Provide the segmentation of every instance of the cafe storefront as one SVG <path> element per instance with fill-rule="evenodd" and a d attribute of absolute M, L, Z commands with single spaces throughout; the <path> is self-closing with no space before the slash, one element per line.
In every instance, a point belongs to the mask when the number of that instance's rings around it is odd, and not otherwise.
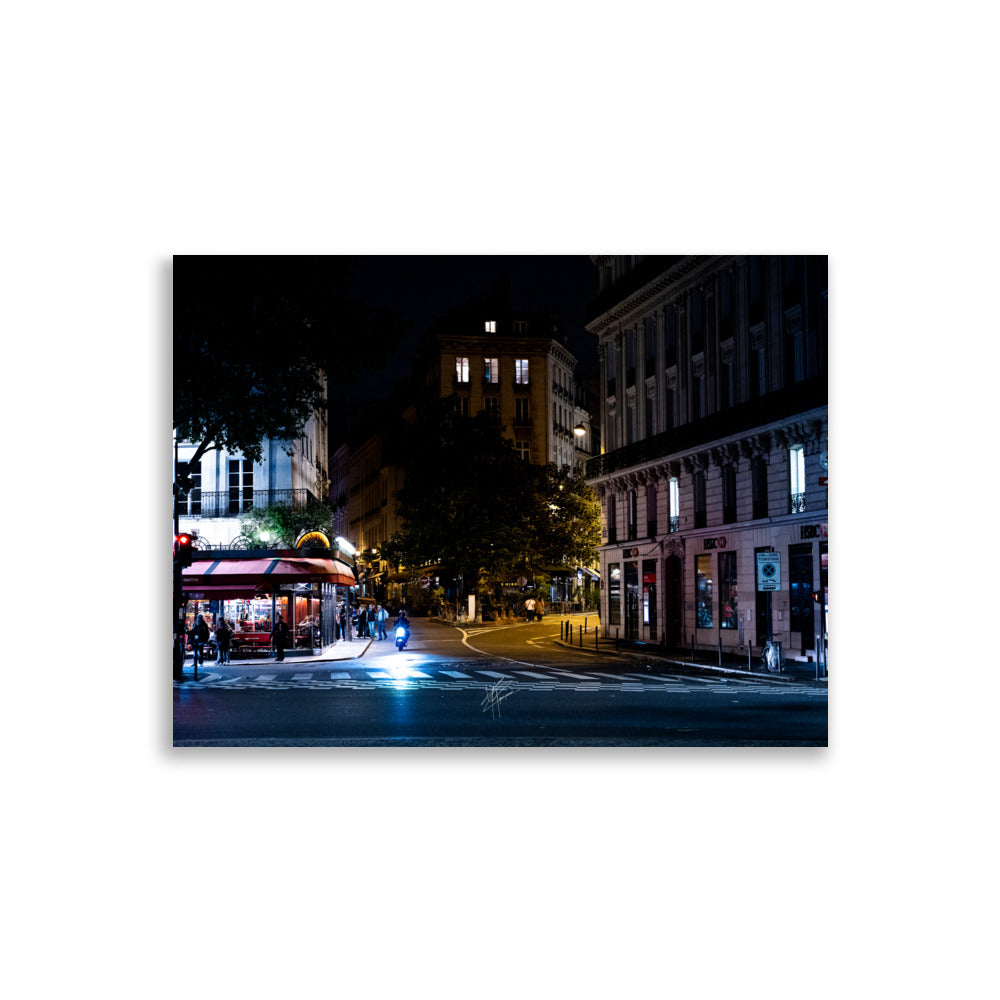
<path fill-rule="evenodd" d="M 186 623 L 189 629 L 200 613 L 214 635 L 217 624 L 224 619 L 233 631 L 232 654 L 233 659 L 270 655 L 272 630 L 279 615 L 289 627 L 291 639 L 287 655 L 318 655 L 336 640 L 336 609 L 347 591 L 356 585 L 353 558 L 336 550 L 321 554 L 311 552 L 307 555 L 300 550 L 216 550 L 195 554 L 195 558 L 183 574 L 183 591 Z"/>

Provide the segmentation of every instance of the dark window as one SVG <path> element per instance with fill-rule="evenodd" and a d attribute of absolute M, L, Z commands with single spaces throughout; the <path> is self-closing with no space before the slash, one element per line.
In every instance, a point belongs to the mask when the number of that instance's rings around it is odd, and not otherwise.
<path fill-rule="evenodd" d="M 734 466 L 728 465 L 722 468 L 723 502 L 723 523 L 734 523 L 737 519 L 736 512 L 737 508 L 736 495 L 736 471 Z"/>
<path fill-rule="evenodd" d="M 625 339 L 625 351 L 626 385 L 627 389 L 635 385 L 636 355 L 636 331 L 633 329 L 626 332 Z"/>
<path fill-rule="evenodd" d="M 694 496 L 694 528 L 700 528 L 706 527 L 707 521 L 706 496 L 705 474 L 701 471 L 695 473 L 693 478 Z"/>
<path fill-rule="evenodd" d="M 189 491 L 178 493 L 178 501 L 179 513 L 183 515 L 200 516 L 202 512 L 202 504 L 201 487 L 202 483 L 201 462 L 187 470 L 191 483 Z M 179 466 L 184 464 L 179 462 Z"/>
<path fill-rule="evenodd" d="M 665 367 L 669 368 L 677 363 L 677 311 L 675 306 L 671 305 L 666 308 L 665 313 L 665 356 L 664 361 Z"/>
<path fill-rule="evenodd" d="M 613 544 L 617 542 L 617 518 L 616 495 L 612 493 L 608 495 L 607 508 L 608 543 Z"/>
<path fill-rule="evenodd" d="M 229 508 L 230 513 L 237 513 L 251 509 L 253 505 L 253 464 L 247 459 L 230 459 L 228 463 L 228 486 Z"/>
<path fill-rule="evenodd" d="M 644 321 L 644 346 L 645 368 L 647 375 L 653 372 L 655 368 L 655 353 L 656 325 L 654 317 L 647 317 Z"/>
<path fill-rule="evenodd" d="M 729 271 L 724 271 L 720 276 L 719 290 L 720 298 L 719 308 L 720 312 L 720 323 L 719 334 L 720 340 L 725 340 L 733 334 L 732 303 L 732 277 Z"/>
<path fill-rule="evenodd" d="M 636 540 L 637 536 L 637 491 L 633 490 L 628 492 L 628 508 L 627 512 L 628 520 L 628 540 Z"/>
<path fill-rule="evenodd" d="M 657 532 L 657 488 L 655 484 L 647 484 L 646 489 L 646 503 L 647 537 L 651 538 L 656 536 Z"/>
<path fill-rule="evenodd" d="M 705 296 L 701 290 L 696 290 L 691 293 L 691 353 L 696 354 L 704 350 L 705 328 Z"/>
<path fill-rule="evenodd" d="M 753 460 L 751 465 L 752 485 L 752 502 L 753 508 L 752 515 L 754 519 L 766 518 L 768 514 L 768 488 L 767 465 L 763 458 L 759 457 Z"/>
<path fill-rule="evenodd" d="M 703 375 L 702 376 L 692 376 L 691 405 L 691 412 L 692 420 L 697 420 L 706 415 L 705 402 L 705 379 Z"/>

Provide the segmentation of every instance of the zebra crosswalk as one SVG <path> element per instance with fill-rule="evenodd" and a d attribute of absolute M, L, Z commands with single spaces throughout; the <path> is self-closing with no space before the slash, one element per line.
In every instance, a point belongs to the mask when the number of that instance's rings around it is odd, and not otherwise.
<path fill-rule="evenodd" d="M 318 669 L 281 674 L 250 671 L 242 675 L 230 676 L 208 673 L 195 680 L 176 682 L 187 688 L 215 688 L 227 690 L 370 689 L 381 686 L 460 690 L 484 690 L 501 683 L 521 689 L 581 691 L 641 691 L 683 696 L 691 693 L 801 695 L 826 698 L 826 689 L 798 683 L 775 683 L 753 678 L 703 677 L 627 673 L 613 674 L 606 671 L 579 672 L 556 668 L 494 670 L 459 664 L 463 669 L 422 664 L 420 668 L 402 664 L 382 668 Z"/>

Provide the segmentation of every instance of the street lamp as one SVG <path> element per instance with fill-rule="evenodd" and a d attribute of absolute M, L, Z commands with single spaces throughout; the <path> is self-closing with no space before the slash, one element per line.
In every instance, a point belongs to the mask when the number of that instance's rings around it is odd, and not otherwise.
<path fill-rule="evenodd" d="M 582 422 L 575 426 L 574 430 L 574 434 L 579 438 L 584 437 L 586 433 L 586 429 Z"/>

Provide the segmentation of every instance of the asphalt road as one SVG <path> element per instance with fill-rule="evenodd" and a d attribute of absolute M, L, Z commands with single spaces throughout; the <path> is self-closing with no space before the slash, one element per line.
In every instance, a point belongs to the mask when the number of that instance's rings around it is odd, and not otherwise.
<path fill-rule="evenodd" d="M 329 663 L 287 659 L 284 664 L 207 666 L 200 684 L 182 683 L 174 688 L 174 746 L 609 746 L 636 747 L 825 746 L 827 742 L 826 688 L 759 678 L 739 678 L 645 670 L 643 665 L 604 654 L 558 647 L 559 625 L 555 619 L 536 624 L 460 629 L 435 622 L 417 621 L 409 647 L 400 654 L 389 641 L 373 643 L 361 659 Z"/>

